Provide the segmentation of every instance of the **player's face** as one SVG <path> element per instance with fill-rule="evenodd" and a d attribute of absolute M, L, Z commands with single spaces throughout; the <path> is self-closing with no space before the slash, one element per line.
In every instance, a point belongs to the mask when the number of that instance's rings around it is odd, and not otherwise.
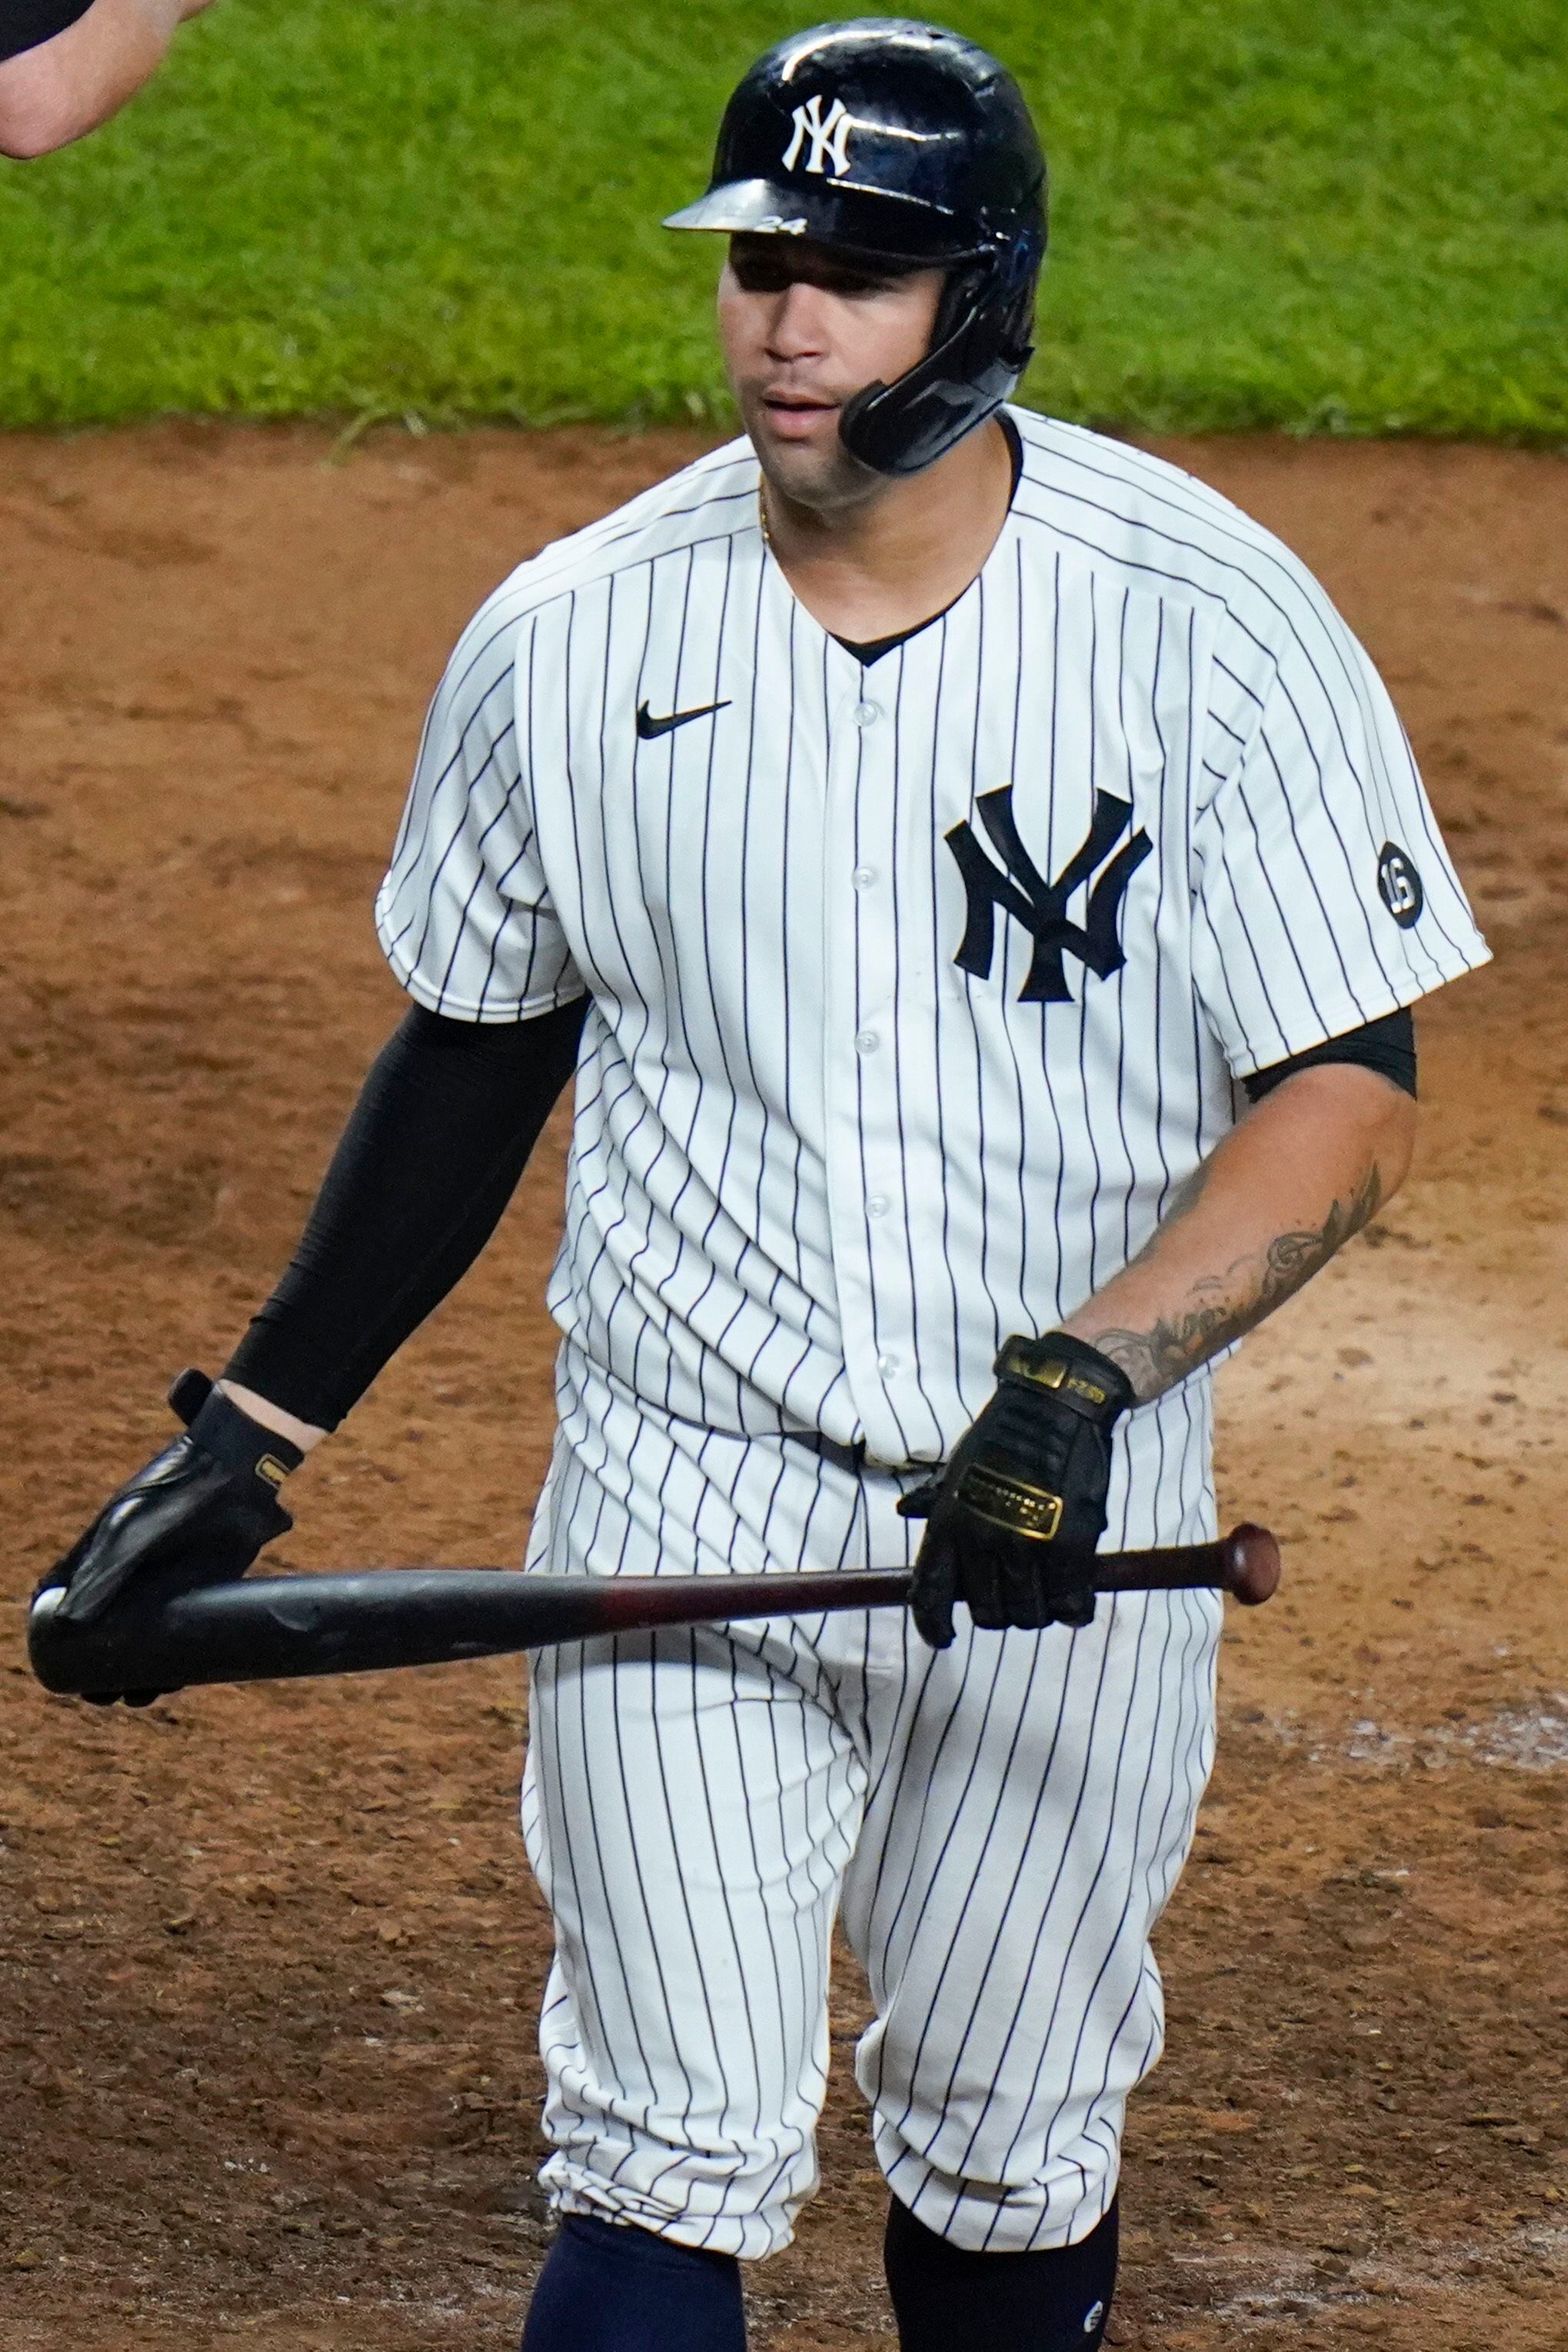
<path fill-rule="evenodd" d="M 789 496 L 808 506 L 830 506 L 863 498 L 883 484 L 848 456 L 839 439 L 839 413 L 851 397 L 873 381 L 891 382 L 920 361 L 929 349 L 944 282 L 940 269 L 891 272 L 813 244 L 777 236 L 737 236 L 733 240 L 717 294 L 720 341 L 730 382 L 764 471 Z"/>

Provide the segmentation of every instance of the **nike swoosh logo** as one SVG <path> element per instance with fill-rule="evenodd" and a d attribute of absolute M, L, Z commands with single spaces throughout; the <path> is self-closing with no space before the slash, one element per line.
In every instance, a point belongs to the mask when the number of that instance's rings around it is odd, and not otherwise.
<path fill-rule="evenodd" d="M 706 706 L 676 711 L 662 717 L 653 717 L 646 701 L 637 707 L 635 725 L 638 737 L 644 740 L 653 740 L 694 720 L 711 715 L 729 706 L 728 698 Z"/>

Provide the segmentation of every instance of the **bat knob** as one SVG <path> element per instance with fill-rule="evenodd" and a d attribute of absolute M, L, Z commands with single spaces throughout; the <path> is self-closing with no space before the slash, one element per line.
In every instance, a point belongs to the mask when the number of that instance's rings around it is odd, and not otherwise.
<path fill-rule="evenodd" d="M 1242 1606 L 1254 1607 L 1271 1599 L 1281 1581 L 1281 1564 L 1279 1542 L 1270 1531 L 1256 1524 L 1245 1523 L 1236 1528 L 1223 1542 L 1226 1572 L 1225 1587 Z"/>

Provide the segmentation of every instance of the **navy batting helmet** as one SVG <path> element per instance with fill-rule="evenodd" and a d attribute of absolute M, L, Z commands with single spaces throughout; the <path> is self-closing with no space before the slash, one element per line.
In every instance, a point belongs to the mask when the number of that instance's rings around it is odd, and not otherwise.
<path fill-rule="evenodd" d="M 665 221 L 668 227 L 803 237 L 886 263 L 946 268 L 949 274 L 928 354 L 893 384 L 871 384 L 846 404 L 840 423 L 843 446 L 866 466 L 889 475 L 913 475 L 932 463 L 1008 399 L 1029 360 L 1036 283 L 1046 244 L 1046 165 L 1033 124 L 1018 86 L 998 59 L 959 36 L 920 21 L 871 17 L 819 26 L 777 46 L 746 74 L 725 110 L 707 194 Z"/>

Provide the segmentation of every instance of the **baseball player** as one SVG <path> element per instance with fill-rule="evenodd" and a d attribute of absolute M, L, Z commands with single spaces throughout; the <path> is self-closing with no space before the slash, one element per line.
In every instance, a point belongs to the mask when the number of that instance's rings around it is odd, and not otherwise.
<path fill-rule="evenodd" d="M 113 115 L 157 69 L 180 24 L 212 5 L 212 0 L 0 0 L 0 152 L 19 160 L 33 160 L 78 139 Z"/>
<path fill-rule="evenodd" d="M 558 1936 L 541 2028 L 556 2236 L 528 2315 L 527 2352 L 739 2352 L 742 2259 L 777 2250 L 815 2186 L 831 1928 L 841 1919 L 875 2006 L 854 2059 L 889 2196 L 885 2268 L 903 2346 L 1052 2352 L 1100 2344 L 1113 2291 L 1123 2113 L 1162 2047 L 1161 1987 L 1148 1939 L 1183 1864 L 1211 1757 L 1218 1599 L 1199 1592 L 1092 1596 L 1095 1548 L 1179 1544 L 1212 1535 L 1211 1367 L 1372 1217 L 1406 1174 L 1416 1117 L 1412 1002 L 1485 958 L 1388 698 L 1348 629 L 1295 558 L 1219 497 L 1155 457 L 1006 404 L 1025 363 L 1045 228 L 1043 160 L 1022 98 L 1000 64 L 950 33 L 869 18 L 803 32 L 747 74 L 723 119 L 712 186 L 669 226 L 727 236 L 718 330 L 746 435 L 515 572 L 465 632 L 434 701 L 377 919 L 412 1009 L 371 1072 L 292 1265 L 214 1388 L 182 1385 L 190 1429 L 121 1491 L 56 1570 L 65 1610 L 89 1616 L 133 1578 L 236 1575 L 287 1521 L 276 1489 L 483 1247 L 559 1087 L 576 1073 L 565 1231 L 549 1296 L 560 1329 L 559 1425 L 528 1564 L 588 1577 L 915 1562 L 914 1610 L 622 1635 L 537 1655 L 524 1829 Z"/>

